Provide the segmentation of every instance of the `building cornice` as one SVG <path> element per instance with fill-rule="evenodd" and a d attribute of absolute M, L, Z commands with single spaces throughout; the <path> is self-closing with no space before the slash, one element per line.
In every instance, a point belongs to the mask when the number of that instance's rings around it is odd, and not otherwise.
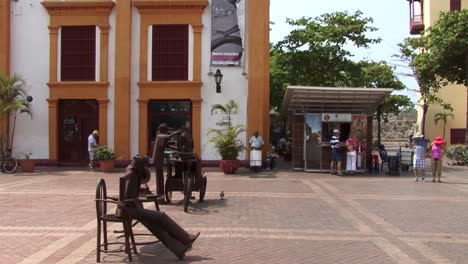
<path fill-rule="evenodd" d="M 138 83 L 139 87 L 144 88 L 200 88 L 203 82 L 199 81 L 147 81 L 145 82 L 140 82 Z"/>
<path fill-rule="evenodd" d="M 113 8 L 114 4 L 113 0 L 75 1 L 60 1 L 44 1 L 41 3 L 50 15 L 64 15 L 62 14 L 71 15 L 95 15 L 99 14 L 104 15 L 109 15 L 112 8 Z"/>
<path fill-rule="evenodd" d="M 168 10 L 185 12 L 189 12 L 202 13 L 204 9 L 208 4 L 208 1 L 204 0 L 133 0 L 134 6 L 138 9 L 140 13 L 155 13 Z"/>
<path fill-rule="evenodd" d="M 49 82 L 48 85 L 51 89 L 58 88 L 79 88 L 84 87 L 103 88 L 108 88 L 109 84 L 109 82 L 97 82 L 87 81 L 81 82 L 68 81 L 64 82 Z"/>

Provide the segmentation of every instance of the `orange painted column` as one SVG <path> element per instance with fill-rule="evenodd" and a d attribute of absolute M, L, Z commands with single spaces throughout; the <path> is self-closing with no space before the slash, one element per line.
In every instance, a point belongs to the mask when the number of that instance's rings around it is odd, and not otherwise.
<path fill-rule="evenodd" d="M 148 104 L 149 100 L 144 100 L 140 99 L 138 100 L 139 106 L 139 153 L 143 155 L 146 155 L 148 146 L 147 145 L 148 139 L 152 135 L 148 135 Z"/>
<path fill-rule="evenodd" d="M 8 75 L 10 71 L 10 1 L 0 1 L 0 74 Z"/>
<path fill-rule="evenodd" d="M 103 145 L 107 145 L 107 140 L 108 128 L 107 124 L 108 110 L 108 104 L 109 100 L 107 99 L 98 99 L 99 109 L 99 137 L 99 144 Z"/>
<path fill-rule="evenodd" d="M 57 59 L 58 53 L 57 55 L 58 45 L 58 32 L 59 26 L 49 26 L 50 44 L 49 42 L 50 47 L 49 64 L 49 82 L 52 83 L 57 82 Z"/>
<path fill-rule="evenodd" d="M 116 1 L 116 17 L 115 58 L 115 86 L 114 99 L 115 108 L 114 117 L 114 148 L 117 155 L 122 155 L 124 159 L 129 159 L 130 155 L 130 128 L 131 124 L 130 119 L 130 97 L 131 53 L 131 43 L 132 1 Z"/>
<path fill-rule="evenodd" d="M 198 154 L 199 155 L 201 155 L 201 147 L 200 149 L 201 141 L 201 99 L 192 99 L 192 125 L 191 123 L 192 129 L 192 135 L 194 142 L 194 152 Z"/>
<path fill-rule="evenodd" d="M 248 111 L 247 140 L 251 137 L 254 131 L 258 130 L 260 135 L 263 137 L 266 146 L 268 146 L 270 137 L 269 132 L 270 120 L 269 122 L 270 96 L 269 69 L 270 65 L 269 60 L 269 0 L 257 0 L 253 1 L 248 1 L 248 28 L 247 32 L 248 36 L 248 78 Z M 267 150 L 262 153 L 266 155 Z"/>
<path fill-rule="evenodd" d="M 0 75 L 8 76 L 10 72 L 10 1 L 0 1 Z M 6 133 L 9 129 L 9 123 L 7 118 L 0 112 L 0 130 L 1 128 L 0 134 L 3 135 L 8 134 Z"/>
<path fill-rule="evenodd" d="M 100 76 L 99 81 L 103 82 L 107 82 L 108 80 L 108 48 L 109 30 L 110 26 L 99 26 L 101 32 L 100 35 Z"/>
<path fill-rule="evenodd" d="M 58 100 L 56 99 L 47 99 L 47 100 L 49 104 L 49 153 L 49 159 L 56 160 L 57 160 L 57 156 L 58 148 L 57 144 L 58 134 L 57 122 L 58 118 L 57 116 L 58 114 Z"/>
<path fill-rule="evenodd" d="M 202 37 L 202 33 L 203 25 L 192 25 L 193 33 L 193 48 L 194 52 L 193 61 L 193 80 L 196 81 L 201 81 L 201 55 Z"/>

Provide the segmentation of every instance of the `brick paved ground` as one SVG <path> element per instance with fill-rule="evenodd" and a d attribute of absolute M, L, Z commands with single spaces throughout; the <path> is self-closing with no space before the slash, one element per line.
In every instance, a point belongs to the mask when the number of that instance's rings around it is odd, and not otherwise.
<path fill-rule="evenodd" d="M 411 177 L 338 177 L 322 174 L 310 174 L 287 171 L 261 173 L 253 176 L 247 172 L 232 176 L 226 176 L 218 172 L 208 172 L 208 191 L 205 204 L 193 202 L 187 214 L 182 211 L 181 194 L 174 194 L 174 204 L 160 205 L 162 209 L 189 231 L 199 231 L 203 233 L 184 261 L 180 261 L 160 244 L 156 244 L 138 247 L 139 254 L 135 258 L 135 263 L 357 263 L 468 263 L 468 168 L 447 167 L 445 171 L 444 183 L 413 183 Z M 39 172 L 31 174 L 0 175 L 0 201 L 2 214 L 0 214 L 0 263 L 95 263 L 95 223 L 94 193 L 97 180 L 102 177 L 106 180 L 110 194 L 116 194 L 119 172 L 108 174 L 78 170 L 63 171 L 51 168 L 40 168 Z M 102 263 L 120 263 L 128 261 L 124 253 L 103 255 Z M 119 229 L 119 225 L 111 225 L 109 233 L 112 240 L 115 236 L 112 230 Z M 147 232 L 142 226 L 136 226 L 135 231 L 141 233 Z M 225 193 L 225 200 L 219 200 L 219 193 L 222 189 Z"/>

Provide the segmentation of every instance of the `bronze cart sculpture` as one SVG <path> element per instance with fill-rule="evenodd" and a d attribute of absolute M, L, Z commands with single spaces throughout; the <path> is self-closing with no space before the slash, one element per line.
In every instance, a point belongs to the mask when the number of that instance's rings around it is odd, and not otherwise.
<path fill-rule="evenodd" d="M 192 197 L 192 192 L 197 190 L 200 194 L 199 201 L 203 203 L 206 192 L 207 179 L 201 169 L 201 160 L 197 154 L 190 152 L 175 152 L 167 157 L 166 160 L 168 166 L 167 175 L 165 186 L 165 195 L 167 202 L 171 203 L 172 197 L 172 191 L 181 191 L 184 195 L 183 206 L 184 204 L 184 211 L 187 212 L 189 201 Z M 173 173 L 172 167 L 174 167 L 174 173 Z"/>

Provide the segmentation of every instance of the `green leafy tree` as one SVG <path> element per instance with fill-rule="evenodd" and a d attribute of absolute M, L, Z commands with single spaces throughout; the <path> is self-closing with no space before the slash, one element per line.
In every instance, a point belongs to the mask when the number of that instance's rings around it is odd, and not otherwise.
<path fill-rule="evenodd" d="M 356 70 L 354 72 L 354 76 L 351 76 L 351 85 L 357 87 L 388 88 L 392 88 L 396 90 L 404 90 L 406 87 L 398 78 L 395 73 L 395 67 L 383 61 L 378 62 L 368 61 L 361 61 L 356 63 Z M 377 122 L 378 127 L 377 132 L 378 144 L 381 144 L 381 121 L 388 122 L 388 115 L 393 114 L 397 115 L 402 111 L 410 109 L 414 107 L 414 105 L 409 97 L 405 95 L 395 95 L 393 94 L 385 98 L 385 99 L 377 108 L 374 116 Z"/>
<path fill-rule="evenodd" d="M 453 119 L 454 117 L 454 115 L 452 113 L 448 112 L 440 112 L 435 114 L 434 119 L 435 125 L 437 125 L 439 121 L 442 121 L 443 123 L 443 137 L 445 140 L 446 124 L 448 122 L 449 118 Z"/>
<path fill-rule="evenodd" d="M 337 12 L 323 15 L 313 18 L 304 17 L 296 20 L 288 19 L 289 24 L 296 27 L 292 32 L 281 41 L 272 46 L 270 53 L 271 62 L 270 79 L 271 84 L 270 101 L 273 109 L 279 110 L 288 84 L 312 86 L 391 88 L 399 90 L 406 88 L 395 75 L 393 67 L 384 62 L 362 61 L 352 61 L 353 53 L 347 49 L 351 45 L 361 48 L 368 48 L 372 45 L 381 42 L 380 38 L 370 38 L 365 35 L 378 29 L 372 26 L 372 18 L 363 17 L 362 12 L 358 11 L 351 14 L 347 12 Z M 385 120 L 388 113 L 398 113 L 402 108 L 412 107 L 411 100 L 405 96 L 390 96 L 379 109 L 377 116 L 379 124 L 383 116 Z"/>
<path fill-rule="evenodd" d="M 369 18 L 362 17 L 362 12 L 358 11 L 352 14 L 345 12 L 337 12 L 323 15 L 314 18 L 306 17 L 295 20 L 287 19 L 288 24 L 296 27 L 284 39 L 273 46 L 271 52 L 271 61 L 272 107 L 279 109 L 286 84 L 296 84 L 312 86 L 334 86 L 338 83 L 342 83 L 346 77 L 339 72 L 351 72 L 355 65 L 351 59 L 353 55 L 346 47 L 353 45 L 358 47 L 367 48 L 372 44 L 381 42 L 379 38 L 366 38 L 366 33 L 378 30 L 369 25 L 373 20 Z"/>
<path fill-rule="evenodd" d="M 0 154 L 3 155 L 6 150 L 13 148 L 17 117 L 22 114 L 25 114 L 32 117 L 31 105 L 27 98 L 27 94 L 24 88 L 24 81 L 20 77 L 16 76 L 9 77 L 0 75 L 0 119 L 7 123 L 12 117 L 12 126 L 11 135 L 7 129 L 0 129 Z"/>
<path fill-rule="evenodd" d="M 433 26 L 426 31 L 422 36 L 427 48 L 431 52 L 434 73 L 438 76 L 450 82 L 465 85 L 467 90 L 467 106 L 466 127 L 468 128 L 468 9 L 464 9 L 460 11 L 450 12 L 443 12 Z M 465 143 L 468 144 L 468 130 L 466 128 Z"/>
<path fill-rule="evenodd" d="M 441 98 L 437 96 L 437 93 L 443 85 L 447 84 L 447 82 L 437 76 L 434 65 L 435 63 L 433 54 L 426 50 L 426 38 L 406 38 L 402 43 L 398 44 L 400 52 L 397 56 L 405 63 L 407 64 L 411 72 L 409 73 L 405 73 L 405 75 L 415 77 L 418 84 L 419 103 L 422 109 L 421 132 L 423 135 L 425 132 L 426 117 L 428 109 L 431 104 L 439 104 L 443 109 L 452 111 L 453 109 L 450 104 L 444 102 Z"/>

